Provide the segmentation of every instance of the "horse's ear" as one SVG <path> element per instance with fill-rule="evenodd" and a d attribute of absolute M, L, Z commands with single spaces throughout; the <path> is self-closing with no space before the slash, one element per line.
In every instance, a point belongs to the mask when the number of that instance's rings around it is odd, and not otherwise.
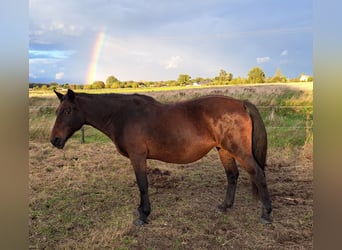
<path fill-rule="evenodd" d="M 67 94 L 68 97 L 70 101 L 73 101 L 75 97 L 75 93 L 70 89 L 68 89 Z"/>
<path fill-rule="evenodd" d="M 60 93 L 55 90 L 54 91 L 54 92 L 57 96 L 60 101 L 62 101 L 63 94 Z"/>

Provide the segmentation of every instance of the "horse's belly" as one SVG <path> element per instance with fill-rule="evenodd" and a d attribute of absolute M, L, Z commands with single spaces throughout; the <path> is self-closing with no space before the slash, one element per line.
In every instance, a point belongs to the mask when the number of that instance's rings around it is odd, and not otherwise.
<path fill-rule="evenodd" d="M 200 159 L 204 156 L 214 147 L 215 147 L 215 143 L 210 141 L 207 142 L 203 141 L 199 143 L 194 142 L 192 143 L 185 143 L 177 145 L 164 145 L 156 148 L 152 147 L 149 149 L 148 158 L 162 161 L 171 163 L 184 164 L 190 163 L 196 161 Z"/>

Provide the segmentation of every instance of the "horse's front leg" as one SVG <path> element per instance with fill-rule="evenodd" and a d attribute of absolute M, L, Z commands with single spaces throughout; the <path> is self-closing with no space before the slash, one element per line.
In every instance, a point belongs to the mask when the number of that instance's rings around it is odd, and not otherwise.
<path fill-rule="evenodd" d="M 148 223 L 147 218 L 150 213 L 151 209 L 150 204 L 148 192 L 148 183 L 147 174 L 146 159 L 141 157 L 133 157 L 131 160 L 135 173 L 136 178 L 140 193 L 140 204 L 137 210 L 139 214 L 139 218 L 133 223 L 136 225 L 141 225 L 146 224 Z"/>

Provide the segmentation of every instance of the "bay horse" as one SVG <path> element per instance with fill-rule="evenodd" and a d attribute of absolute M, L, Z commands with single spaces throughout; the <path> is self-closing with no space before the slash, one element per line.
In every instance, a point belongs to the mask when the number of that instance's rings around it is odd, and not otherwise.
<path fill-rule="evenodd" d="M 137 209 L 139 217 L 134 223 L 139 226 L 149 222 L 147 218 L 151 211 L 148 189 L 147 166 L 147 159 L 154 159 L 170 163 L 187 164 L 198 160 L 207 154 L 212 148 L 216 147 L 221 161 L 225 171 L 228 183 L 224 202 L 218 206 L 219 211 L 224 212 L 233 205 L 239 172 L 236 162 L 237 160 L 241 166 L 250 176 L 253 193 L 262 203 L 261 223 L 271 223 L 270 215 L 272 210 L 264 169 L 266 160 L 267 148 L 267 135 L 263 121 L 256 107 L 247 100 L 239 100 L 224 96 L 205 96 L 182 102 L 167 104 L 163 104 L 148 96 L 137 94 L 96 94 L 76 93 L 69 89 L 65 95 L 54 90 L 60 101 L 56 114 L 56 120 L 51 133 L 50 141 L 55 147 L 62 149 L 69 138 L 85 124 L 92 126 L 107 135 L 114 143 L 119 153 L 129 158 L 134 170 L 140 193 L 140 204 Z"/>

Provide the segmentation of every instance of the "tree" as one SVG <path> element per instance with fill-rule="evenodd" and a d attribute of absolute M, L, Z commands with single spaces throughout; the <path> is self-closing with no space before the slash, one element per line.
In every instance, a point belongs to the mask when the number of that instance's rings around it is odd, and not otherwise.
<path fill-rule="evenodd" d="M 148 87 L 150 87 L 154 85 L 154 82 L 150 81 L 146 81 L 148 82 L 145 82 L 145 86 Z"/>
<path fill-rule="evenodd" d="M 117 78 L 111 75 L 112 76 L 109 76 L 106 80 L 106 82 L 105 87 L 107 88 L 111 88 L 113 84 L 117 84 L 119 81 Z"/>
<path fill-rule="evenodd" d="M 202 77 L 196 77 L 194 80 L 194 82 L 199 84 L 200 83 L 204 80 L 203 79 Z"/>
<path fill-rule="evenodd" d="M 178 85 L 186 85 L 188 82 L 189 84 L 189 82 L 191 78 L 189 75 L 185 74 L 180 74 L 177 81 L 178 83 Z"/>
<path fill-rule="evenodd" d="M 105 87 L 105 85 L 103 81 L 94 81 L 92 85 L 93 88 L 96 89 L 100 89 Z"/>
<path fill-rule="evenodd" d="M 116 88 L 120 88 L 121 86 L 120 82 L 118 81 L 113 83 L 112 83 L 110 87 L 110 88 L 115 89 Z M 106 89 L 108 85 L 106 83 Z"/>
<path fill-rule="evenodd" d="M 86 89 L 84 90 L 88 89 L 92 89 L 92 85 L 91 84 L 87 84 L 85 85 L 84 85 L 83 89 Z"/>
<path fill-rule="evenodd" d="M 261 68 L 257 67 L 251 69 L 248 74 L 248 82 L 251 83 L 264 83 L 265 81 L 265 74 Z"/>
<path fill-rule="evenodd" d="M 54 90 L 56 90 L 58 87 L 59 86 L 58 83 L 54 82 L 51 82 L 49 85 L 49 89 Z"/>
<path fill-rule="evenodd" d="M 282 73 L 280 68 L 278 68 L 274 76 L 272 77 L 271 82 L 286 82 L 286 78 Z"/>
<path fill-rule="evenodd" d="M 219 75 L 220 76 L 215 77 L 215 84 L 221 85 L 225 85 L 229 84 L 229 83 L 233 78 L 233 74 L 231 73 L 227 73 L 225 70 L 221 69 Z"/>

